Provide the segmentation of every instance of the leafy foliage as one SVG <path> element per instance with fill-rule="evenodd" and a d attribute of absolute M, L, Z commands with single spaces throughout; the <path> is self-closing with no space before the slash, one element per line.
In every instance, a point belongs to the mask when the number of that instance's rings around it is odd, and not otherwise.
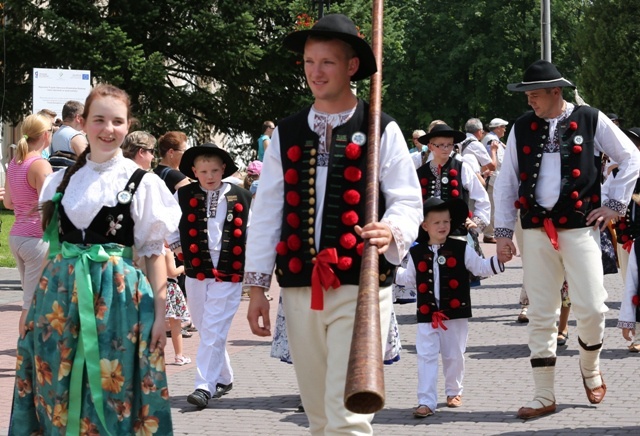
<path fill-rule="evenodd" d="M 584 96 L 588 103 L 607 112 L 614 112 L 625 119 L 625 126 L 640 126 L 640 94 L 633 88 L 633 84 L 640 83 L 640 24 L 637 19 L 640 9 L 640 0 L 594 0 L 591 7 L 587 9 L 584 20 L 578 34 L 578 45 L 583 61 L 580 77 L 580 83 L 584 88 Z"/>

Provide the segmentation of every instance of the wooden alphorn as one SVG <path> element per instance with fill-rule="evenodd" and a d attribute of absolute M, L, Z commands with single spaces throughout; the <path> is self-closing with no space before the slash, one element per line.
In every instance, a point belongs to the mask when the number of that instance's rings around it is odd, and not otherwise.
<path fill-rule="evenodd" d="M 359 280 L 359 287 L 352 340 L 347 373 L 344 399 L 346 408 L 353 413 L 368 414 L 383 409 L 385 397 L 379 302 L 379 267 L 377 247 L 365 242 Z M 383 0 L 373 0 L 372 47 L 377 63 L 377 71 L 371 78 L 367 166 L 366 204 L 365 223 L 378 222 L 379 162 L 382 70 L 382 36 Z"/>

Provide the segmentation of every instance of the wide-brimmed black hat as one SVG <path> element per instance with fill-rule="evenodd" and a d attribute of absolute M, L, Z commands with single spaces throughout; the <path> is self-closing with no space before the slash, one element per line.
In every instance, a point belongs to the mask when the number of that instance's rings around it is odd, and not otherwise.
<path fill-rule="evenodd" d="M 607 113 L 606 116 L 612 121 L 617 121 L 621 122 L 625 120 L 617 115 L 618 114 L 612 113 Z"/>
<path fill-rule="evenodd" d="M 360 61 L 359 68 L 351 78 L 352 81 L 358 81 L 369 77 L 377 71 L 377 66 L 374 54 L 369 44 L 358 35 L 358 31 L 353 21 L 344 15 L 340 14 L 327 14 L 315 23 L 311 29 L 296 31 L 286 36 L 282 45 L 291 50 L 299 53 L 303 53 L 308 36 L 314 36 L 334 38 L 339 39 L 351 45 Z"/>
<path fill-rule="evenodd" d="M 442 211 L 447 210 L 450 212 L 451 224 L 450 228 L 452 232 L 462 226 L 469 214 L 469 210 L 465 201 L 461 199 L 452 199 L 445 201 L 436 197 L 432 197 L 423 202 L 423 211 L 425 219 L 427 214 L 432 211 Z M 428 234 L 420 225 L 417 241 L 423 243 L 428 242 Z"/>
<path fill-rule="evenodd" d="M 570 87 L 575 88 L 575 84 L 564 78 L 553 64 L 544 60 L 537 60 L 525 70 L 522 82 L 509 84 L 507 85 L 508 91 L 523 92 L 539 89 L 559 87 Z"/>
<path fill-rule="evenodd" d="M 220 157 L 225 165 L 225 169 L 222 178 L 227 178 L 239 170 L 228 152 L 212 143 L 205 143 L 205 144 L 187 149 L 184 153 L 179 166 L 179 169 L 183 174 L 192 179 L 196 178 L 192 169 L 196 157 L 205 155 L 208 156 L 216 156 Z"/>
<path fill-rule="evenodd" d="M 462 142 L 466 139 L 466 134 L 460 131 L 455 130 L 445 124 L 437 124 L 432 128 L 430 132 L 425 135 L 421 136 L 418 140 L 421 144 L 428 145 L 431 139 L 435 137 L 449 137 L 453 138 L 454 144 Z"/>

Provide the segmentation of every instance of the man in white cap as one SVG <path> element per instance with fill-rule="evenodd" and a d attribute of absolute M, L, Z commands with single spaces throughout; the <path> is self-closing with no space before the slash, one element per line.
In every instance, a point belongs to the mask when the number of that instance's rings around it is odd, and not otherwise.
<path fill-rule="evenodd" d="M 493 194 L 494 184 L 500 170 L 504 156 L 504 151 L 506 146 L 501 140 L 505 134 L 508 122 L 500 118 L 493 118 L 488 125 L 489 132 L 484 137 L 482 141 L 496 167 L 488 178 L 486 187 L 491 204 L 491 210 L 490 223 L 484 230 L 483 243 L 496 243 L 494 236 L 494 227 L 495 205 L 493 199 Z"/>
<path fill-rule="evenodd" d="M 575 86 L 561 75 L 553 64 L 539 59 L 525 71 L 523 81 L 508 85 L 509 91 L 524 92 L 533 111 L 525 113 L 515 122 L 508 138 L 504 161 L 494 189 L 496 250 L 499 254 L 509 247 L 515 253 L 516 249 L 512 239 L 518 208 L 523 231 L 523 261 L 524 282 L 530 302 L 529 316 L 529 337 L 530 359 L 535 387 L 533 399 L 518 410 L 518 417 L 524 420 L 556 412 L 556 400 L 554 382 L 557 341 L 556 321 L 561 303 L 560 288 L 565 277 L 571 291 L 572 310 L 577 320 L 580 371 L 588 401 L 594 405 L 603 401 L 607 388 L 599 366 L 604 335 L 607 292 L 604 288 L 599 232 L 612 220 L 617 219 L 626 212 L 640 167 L 640 154 L 631 141 L 603 113 L 591 107 L 575 105 L 563 99 L 562 88 Z M 610 186 L 607 199 L 601 203 L 600 154 L 605 153 L 620 164 L 619 171 Z"/>

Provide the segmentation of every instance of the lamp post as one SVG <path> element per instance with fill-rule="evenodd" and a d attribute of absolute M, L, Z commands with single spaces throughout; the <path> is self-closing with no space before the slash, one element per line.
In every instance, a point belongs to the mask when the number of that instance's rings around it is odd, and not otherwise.
<path fill-rule="evenodd" d="M 324 8 L 326 2 L 326 6 L 328 10 L 330 6 L 330 0 L 312 0 L 312 2 L 315 7 L 316 3 L 318 7 L 318 19 L 322 18 L 324 15 Z"/>
<path fill-rule="evenodd" d="M 542 59 L 551 62 L 551 21 L 550 0 L 541 0 L 541 33 Z"/>

